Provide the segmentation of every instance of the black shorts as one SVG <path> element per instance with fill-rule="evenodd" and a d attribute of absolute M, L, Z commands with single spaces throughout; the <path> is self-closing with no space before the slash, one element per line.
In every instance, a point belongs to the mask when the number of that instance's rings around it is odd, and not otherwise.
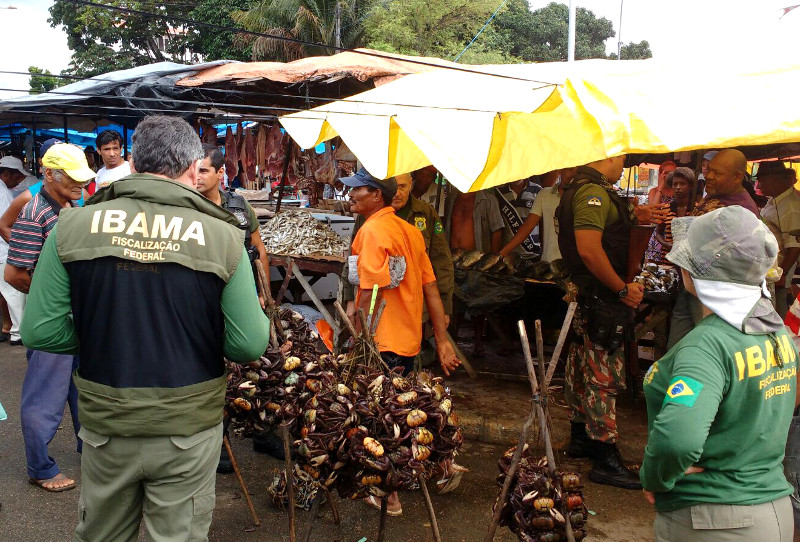
<path fill-rule="evenodd" d="M 388 367 L 389 369 L 393 369 L 397 367 L 401 367 L 403 376 L 413 371 L 415 356 L 403 356 L 393 352 L 385 351 L 381 353 L 381 357 Z"/>

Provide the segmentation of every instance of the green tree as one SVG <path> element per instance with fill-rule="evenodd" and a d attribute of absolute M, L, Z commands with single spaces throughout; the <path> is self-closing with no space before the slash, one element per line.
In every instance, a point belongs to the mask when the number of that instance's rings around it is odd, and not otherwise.
<path fill-rule="evenodd" d="M 228 57 L 243 58 L 248 55 L 231 46 L 236 30 L 226 31 L 209 29 L 203 26 L 176 22 L 172 17 L 235 27 L 230 17 L 231 11 L 248 8 L 256 0 L 172 0 L 164 3 L 153 0 L 104 0 L 104 4 L 160 15 L 164 17 L 121 12 L 99 7 L 76 4 L 68 0 L 55 0 L 50 9 L 50 23 L 52 27 L 63 26 L 67 34 L 69 47 L 73 52 L 69 72 L 79 76 L 88 76 L 162 61 L 187 62 Z"/>
<path fill-rule="evenodd" d="M 403 0 L 377 3 L 364 24 L 368 47 L 391 52 L 452 59 L 460 53 L 481 28 L 497 6 L 497 0 Z M 503 40 L 490 25 L 459 61 L 466 63 L 508 62 L 509 57 L 500 46 Z"/>
<path fill-rule="evenodd" d="M 627 44 L 622 45 L 620 55 L 623 60 L 636 59 L 645 59 L 653 57 L 648 40 L 644 40 L 638 43 L 630 42 Z M 615 58 L 616 54 L 610 55 Z"/>
<path fill-rule="evenodd" d="M 52 73 L 48 70 L 36 67 L 37 66 L 29 66 L 28 71 L 31 75 L 29 82 L 30 89 L 29 94 L 38 94 L 50 91 L 65 84 L 60 78 L 52 77 Z"/>
<path fill-rule="evenodd" d="M 339 7 L 341 46 L 348 48 L 363 46 L 364 22 L 375 0 L 259 0 L 248 10 L 231 13 L 232 19 L 246 30 L 332 46 L 336 44 L 337 22 L 337 3 Z M 271 38 L 241 35 L 238 40 L 241 45 L 252 47 L 252 60 L 280 60 L 289 61 L 309 56 L 334 54 L 336 51 L 327 47 L 315 47 Z"/>
<path fill-rule="evenodd" d="M 531 12 L 526 0 L 510 0 L 507 4 L 507 9 L 498 14 L 496 23 L 498 31 L 504 35 L 511 55 L 526 62 L 567 61 L 569 9 L 567 5 L 553 2 L 542 8 Z M 605 41 L 616 35 L 611 21 L 603 17 L 598 18 L 592 11 L 578 6 L 576 13 L 576 34 L 575 59 L 606 58 Z"/>
<path fill-rule="evenodd" d="M 201 26 L 197 26 L 188 44 L 191 49 L 201 54 L 206 61 L 225 59 L 246 61 L 250 59 L 251 52 L 248 46 L 243 47 L 236 43 L 236 34 L 232 31 L 223 31 Z M 190 19 L 227 27 L 240 27 L 231 17 L 232 12 L 245 10 L 254 4 L 254 0 L 204 0 L 197 4 L 190 14 Z"/>

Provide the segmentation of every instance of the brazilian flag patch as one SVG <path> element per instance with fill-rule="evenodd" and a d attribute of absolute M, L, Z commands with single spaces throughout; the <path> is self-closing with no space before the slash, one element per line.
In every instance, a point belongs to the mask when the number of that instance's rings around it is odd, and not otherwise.
<path fill-rule="evenodd" d="M 690 377 L 674 377 L 669 384 L 664 400 L 664 404 L 671 402 L 684 405 L 688 407 L 693 407 L 704 385 Z"/>
<path fill-rule="evenodd" d="M 437 234 L 439 234 L 443 233 L 443 226 L 441 222 L 440 221 L 436 221 L 434 228 L 434 232 Z"/>

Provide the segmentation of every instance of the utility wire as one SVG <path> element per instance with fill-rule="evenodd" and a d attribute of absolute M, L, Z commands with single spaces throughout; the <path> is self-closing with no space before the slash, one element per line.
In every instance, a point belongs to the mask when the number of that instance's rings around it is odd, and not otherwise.
<path fill-rule="evenodd" d="M 507 0 L 502 0 L 501 4 L 498 7 L 494 12 L 489 18 L 483 26 L 462 51 L 455 57 L 454 62 L 458 62 L 461 57 L 477 39 L 483 32 L 488 26 L 498 13 L 503 6 L 507 3 Z"/>
<path fill-rule="evenodd" d="M 148 12 L 129 8 L 118 7 L 86 0 L 64 0 L 71 3 L 107 9 L 113 11 L 138 15 L 153 18 L 167 19 L 189 25 L 201 26 L 217 30 L 273 39 L 277 41 L 281 41 L 314 47 L 319 47 L 341 52 L 349 52 L 373 57 L 419 65 L 468 73 L 541 84 L 548 86 L 557 86 L 557 83 L 548 82 L 493 73 L 480 71 L 448 65 L 442 65 L 430 62 L 393 56 L 376 52 L 361 50 L 305 41 L 300 39 L 277 35 L 251 31 L 239 28 L 224 26 L 171 15 Z"/>

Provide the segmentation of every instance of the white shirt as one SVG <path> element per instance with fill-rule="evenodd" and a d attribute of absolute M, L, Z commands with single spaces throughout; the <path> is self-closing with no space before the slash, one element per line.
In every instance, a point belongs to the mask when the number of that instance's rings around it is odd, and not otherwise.
<path fill-rule="evenodd" d="M 2 215 L 9 207 L 13 199 L 13 195 L 4 182 L 0 181 L 0 215 Z M 0 237 L 0 264 L 6 263 L 9 246 L 5 240 Z"/>
<path fill-rule="evenodd" d="M 558 237 L 555 231 L 554 220 L 555 211 L 560 201 L 559 185 L 557 184 L 551 187 L 544 188 L 538 193 L 534 201 L 530 212 L 541 217 L 540 226 L 540 234 L 542 245 L 542 261 L 549 262 L 562 258 L 558 244 Z"/>
<path fill-rule="evenodd" d="M 130 166 L 127 161 L 123 161 L 119 166 L 109 170 L 104 166 L 97 172 L 96 181 L 96 185 L 98 189 L 108 185 L 117 180 L 131 174 Z"/>
<path fill-rule="evenodd" d="M 792 187 L 774 198 L 770 199 L 761 212 L 762 219 L 778 241 L 779 247 L 779 264 L 787 248 L 796 248 L 800 246 L 795 236 L 788 233 L 800 230 L 800 194 Z M 785 287 L 791 286 L 791 280 L 795 271 L 796 263 L 788 271 L 785 277 L 782 277 L 778 285 Z"/>

